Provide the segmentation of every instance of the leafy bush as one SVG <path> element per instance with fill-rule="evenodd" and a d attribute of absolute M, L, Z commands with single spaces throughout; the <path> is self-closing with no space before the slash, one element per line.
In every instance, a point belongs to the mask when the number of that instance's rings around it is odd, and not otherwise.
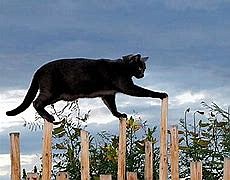
<path fill-rule="evenodd" d="M 223 171 L 224 157 L 230 155 L 230 135 L 229 133 L 230 129 L 230 125 L 229 112 L 222 110 L 217 104 L 213 103 L 210 106 L 203 102 L 202 101 L 202 105 L 207 109 L 208 115 L 205 120 L 200 120 L 196 124 L 195 113 L 194 116 L 193 122 L 187 125 L 186 118 L 180 120 L 180 126 L 184 133 L 180 140 L 181 144 L 180 145 L 181 154 L 180 152 L 180 173 L 181 177 L 188 177 L 190 173 L 189 170 L 190 161 L 202 161 L 203 171 L 203 175 L 207 180 L 220 179 L 223 175 Z M 185 111 L 189 112 L 189 108 Z M 199 114 L 205 114 L 203 112 Z M 197 112 L 202 112 L 200 111 L 194 111 Z"/>
<path fill-rule="evenodd" d="M 87 120 L 89 116 L 89 112 L 83 115 L 81 114 L 80 109 L 77 102 L 73 102 L 66 105 L 64 109 L 58 112 L 53 108 L 53 113 L 60 119 L 60 124 L 54 128 L 53 135 L 54 141 L 53 146 L 55 163 L 53 167 L 55 173 L 58 171 L 68 171 L 71 179 L 80 179 L 80 153 L 81 149 L 80 140 L 80 131 L 85 128 Z M 118 147 L 119 137 L 110 133 L 106 131 L 102 131 L 95 137 L 90 136 L 90 150 L 89 148 L 90 156 L 90 173 L 91 179 L 99 179 L 100 174 L 111 174 L 115 180 L 117 176 Z M 147 127 L 146 122 L 141 120 L 140 118 L 136 118 L 130 117 L 127 121 L 127 149 L 126 158 L 127 170 L 137 172 L 140 179 L 144 179 L 144 160 L 145 156 L 144 147 L 144 142 L 147 140 L 151 141 L 153 145 L 156 144 L 156 140 L 154 137 L 154 133 L 157 127 L 151 128 Z M 154 150 L 154 162 L 155 172 L 154 170 L 155 179 L 158 179 L 159 153 L 159 148 L 155 147 Z M 141 132 L 141 135 L 137 135 Z"/>
<path fill-rule="evenodd" d="M 189 120 L 186 115 L 191 111 L 189 107 L 185 112 L 185 118 L 180 120 L 179 124 L 180 144 L 180 159 L 179 166 L 181 178 L 188 178 L 190 174 L 190 161 L 202 161 L 203 167 L 203 176 L 207 180 L 220 179 L 223 175 L 223 169 L 224 157 L 230 157 L 230 125 L 229 110 L 227 112 L 214 103 L 210 105 L 202 102 L 203 107 L 205 107 L 205 111 L 194 111 L 193 121 Z M 80 168 L 80 153 L 81 149 L 80 138 L 80 130 L 86 128 L 90 111 L 82 114 L 77 101 L 67 103 L 65 107 L 62 110 L 58 111 L 52 105 L 51 112 L 60 122 L 58 126 L 54 126 L 53 137 L 53 155 L 54 157 L 53 174 L 57 174 L 58 171 L 68 171 L 70 175 L 70 179 L 81 179 Z M 154 137 L 156 127 L 150 128 L 146 125 L 146 121 L 142 120 L 136 116 L 127 119 L 127 136 L 126 165 L 127 171 L 138 172 L 138 179 L 144 179 L 144 160 L 145 156 L 144 147 L 144 142 L 147 140 L 153 142 L 153 151 L 154 179 L 159 179 L 159 149 L 157 141 Z M 90 173 L 91 179 L 99 180 L 99 174 L 112 174 L 114 180 L 117 178 L 117 173 L 118 147 L 119 137 L 106 131 L 102 131 L 95 136 L 89 135 L 90 143 Z M 35 123 L 25 122 L 25 126 L 32 130 L 32 131 L 42 127 L 41 123 L 37 121 Z M 202 120 L 196 121 L 195 113 L 203 114 L 207 115 Z M 38 115 L 35 119 L 40 119 Z"/>

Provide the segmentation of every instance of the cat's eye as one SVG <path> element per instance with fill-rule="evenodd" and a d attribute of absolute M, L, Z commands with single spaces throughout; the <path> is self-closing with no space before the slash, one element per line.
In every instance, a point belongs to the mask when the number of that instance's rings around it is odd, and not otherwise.
<path fill-rule="evenodd" d="M 142 71 L 142 68 L 140 67 L 137 69 L 140 71 Z"/>

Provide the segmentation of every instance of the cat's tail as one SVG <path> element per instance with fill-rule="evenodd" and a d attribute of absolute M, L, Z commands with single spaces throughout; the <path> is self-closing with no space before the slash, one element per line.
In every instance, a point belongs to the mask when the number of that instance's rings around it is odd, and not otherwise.
<path fill-rule="evenodd" d="M 35 74 L 32 80 L 31 84 L 27 93 L 22 103 L 16 108 L 10 111 L 7 111 L 6 114 L 8 116 L 14 116 L 22 112 L 28 108 L 36 96 L 37 92 L 38 92 L 39 86 L 36 74 Z"/>

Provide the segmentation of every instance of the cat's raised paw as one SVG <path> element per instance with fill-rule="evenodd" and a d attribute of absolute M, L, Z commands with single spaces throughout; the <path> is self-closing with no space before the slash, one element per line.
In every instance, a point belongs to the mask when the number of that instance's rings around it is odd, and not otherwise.
<path fill-rule="evenodd" d="M 119 119 L 122 118 L 127 118 L 127 116 L 124 112 L 123 114 L 120 114 Z"/>
<path fill-rule="evenodd" d="M 161 93 L 161 95 L 160 99 L 163 100 L 163 99 L 168 97 L 168 94 L 166 93 Z"/>
<path fill-rule="evenodd" d="M 55 119 L 54 117 L 50 115 L 51 116 L 45 117 L 44 118 L 45 120 L 51 123 L 56 124 L 54 123 Z"/>

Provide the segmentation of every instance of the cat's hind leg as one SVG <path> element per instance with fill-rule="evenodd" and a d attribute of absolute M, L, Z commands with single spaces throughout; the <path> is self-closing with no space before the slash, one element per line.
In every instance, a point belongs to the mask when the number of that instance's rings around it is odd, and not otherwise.
<path fill-rule="evenodd" d="M 55 118 L 46 111 L 45 108 L 48 105 L 53 103 L 55 102 L 51 100 L 54 99 L 48 96 L 43 94 L 39 94 L 35 101 L 34 100 L 33 105 L 36 110 L 41 117 L 45 119 L 49 122 L 53 123 L 55 120 Z"/>
<path fill-rule="evenodd" d="M 115 102 L 115 95 L 108 95 L 101 97 L 104 103 L 112 113 L 115 117 L 120 118 L 127 118 L 127 115 L 123 113 L 123 114 L 117 111 L 117 108 Z"/>

